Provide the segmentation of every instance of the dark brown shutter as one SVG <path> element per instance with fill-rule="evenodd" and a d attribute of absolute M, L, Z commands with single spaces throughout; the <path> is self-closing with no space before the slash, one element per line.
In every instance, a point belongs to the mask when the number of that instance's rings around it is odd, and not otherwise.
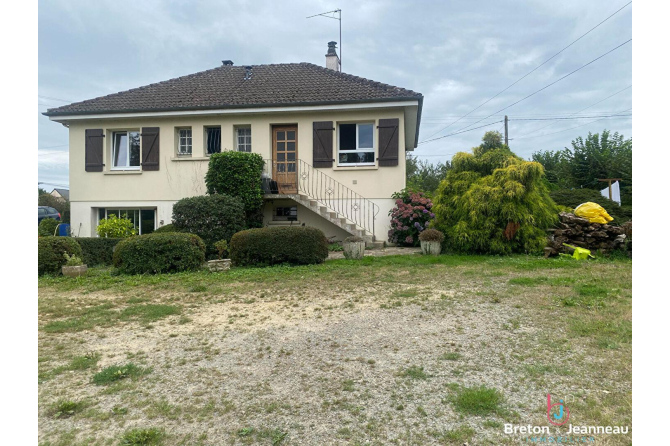
<path fill-rule="evenodd" d="M 333 131 L 334 129 L 332 121 L 323 121 L 321 122 L 313 122 L 313 166 L 319 168 L 325 168 L 332 167 L 334 159 L 333 158 Z"/>
<path fill-rule="evenodd" d="M 379 166 L 398 166 L 399 140 L 399 119 L 380 119 L 378 127 L 379 143 Z"/>
<path fill-rule="evenodd" d="M 160 127 L 144 127 L 141 132 L 142 160 L 142 170 L 149 171 L 159 171 L 160 148 L 159 135 L 160 131 Z"/>
<path fill-rule="evenodd" d="M 103 151 L 104 134 L 102 129 L 85 129 L 85 171 L 90 172 L 102 172 L 104 164 Z"/>

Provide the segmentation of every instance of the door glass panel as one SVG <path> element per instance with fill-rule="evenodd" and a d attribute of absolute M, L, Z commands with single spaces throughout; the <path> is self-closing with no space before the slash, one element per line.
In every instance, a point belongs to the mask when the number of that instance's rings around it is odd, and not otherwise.
<path fill-rule="evenodd" d="M 287 163 L 288 168 L 288 172 L 296 172 L 296 164 L 294 163 Z"/>
<path fill-rule="evenodd" d="M 295 151 L 295 142 L 287 142 L 287 150 L 290 151 Z"/>
<path fill-rule="evenodd" d="M 277 140 L 285 140 L 285 132 L 283 131 L 278 131 L 277 134 Z"/>
<path fill-rule="evenodd" d="M 277 145 L 277 151 L 285 151 L 285 143 L 283 142 L 278 142 Z"/>
<path fill-rule="evenodd" d="M 295 140 L 295 131 L 288 131 L 287 134 L 287 140 Z"/>
<path fill-rule="evenodd" d="M 296 154 L 294 153 L 288 153 L 287 156 L 287 161 L 295 161 L 296 157 Z M 283 158 L 283 153 L 282 156 Z"/>
<path fill-rule="evenodd" d="M 141 221 L 140 226 L 141 234 L 148 234 L 154 232 L 155 218 L 155 210 L 151 209 L 151 210 L 140 210 Z"/>
<path fill-rule="evenodd" d="M 281 163 L 283 164 L 277 164 L 277 172 L 285 172 L 285 164 Z"/>
<path fill-rule="evenodd" d="M 285 154 L 283 153 L 277 153 L 277 160 L 278 162 L 282 162 L 285 161 Z"/>

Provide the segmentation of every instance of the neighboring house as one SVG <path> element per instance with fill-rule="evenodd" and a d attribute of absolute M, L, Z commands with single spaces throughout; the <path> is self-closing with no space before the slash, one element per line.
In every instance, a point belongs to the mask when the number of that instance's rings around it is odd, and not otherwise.
<path fill-rule="evenodd" d="M 122 92 L 48 110 L 45 115 L 69 128 L 69 147 L 72 233 L 79 236 L 95 236 L 98 221 L 112 214 L 129 217 L 143 234 L 170 222 L 174 203 L 181 198 L 206 194 L 205 178 L 210 154 L 231 150 L 259 153 L 266 161 L 264 221 L 266 225 L 304 225 L 318 227 L 328 236 L 340 240 L 352 234 L 365 236 L 367 240 L 386 240 L 390 224 L 388 213 L 395 203 L 391 195 L 405 187 L 405 151 L 414 149 L 417 144 L 423 96 L 415 92 L 340 72 L 334 42 L 329 42 L 326 68 L 308 63 L 294 63 L 237 67 L 229 60 L 217 68 Z"/>
<path fill-rule="evenodd" d="M 69 190 L 67 189 L 54 188 L 52 192 L 50 194 L 57 199 L 63 202 L 69 200 Z"/>

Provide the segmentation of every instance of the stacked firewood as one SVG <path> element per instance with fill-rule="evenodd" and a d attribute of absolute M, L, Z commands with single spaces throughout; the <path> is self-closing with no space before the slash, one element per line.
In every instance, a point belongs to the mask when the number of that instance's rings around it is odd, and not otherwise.
<path fill-rule="evenodd" d="M 545 257 L 554 256 L 560 253 L 570 254 L 574 251 L 563 243 L 591 250 L 593 254 L 599 253 L 606 254 L 615 250 L 630 250 L 630 237 L 632 233 L 632 222 L 628 223 L 623 226 L 618 226 L 607 224 L 590 223 L 588 219 L 579 217 L 571 213 L 560 213 L 557 229 L 550 229 L 548 245 L 545 249 Z"/>

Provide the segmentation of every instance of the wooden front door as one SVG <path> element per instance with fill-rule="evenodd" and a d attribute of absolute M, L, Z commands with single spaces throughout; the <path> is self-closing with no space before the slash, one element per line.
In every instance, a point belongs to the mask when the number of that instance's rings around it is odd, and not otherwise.
<path fill-rule="evenodd" d="M 273 180 L 277 181 L 278 192 L 281 194 L 294 194 L 298 192 L 297 171 L 297 126 L 278 126 L 273 128 Z"/>

